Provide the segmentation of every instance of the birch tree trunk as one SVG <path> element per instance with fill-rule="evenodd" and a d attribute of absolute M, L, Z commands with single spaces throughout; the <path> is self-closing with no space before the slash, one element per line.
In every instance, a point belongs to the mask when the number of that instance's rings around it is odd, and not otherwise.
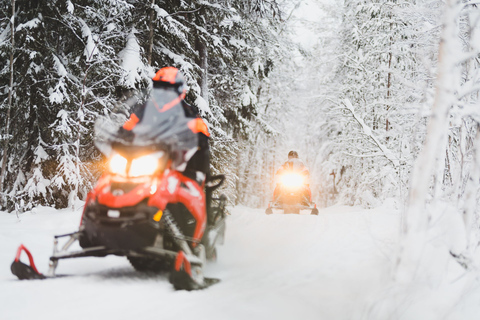
<path fill-rule="evenodd" d="M 8 151 L 9 138 L 10 116 L 12 104 L 13 92 L 13 82 L 14 76 L 13 72 L 14 60 L 15 34 L 15 28 L 14 24 L 15 16 L 15 0 L 11 0 L 12 14 L 10 22 L 11 26 L 11 40 L 10 61 L 9 65 L 10 79 L 9 83 L 8 104 L 6 119 L 6 123 L 5 130 L 3 151 L 1 172 L 0 173 L 0 192 L 4 192 L 4 183 L 6 172 L 7 155 Z"/>
<path fill-rule="evenodd" d="M 415 163 L 411 179 L 411 185 L 408 200 L 408 208 L 406 214 L 405 232 L 401 250 L 397 264 L 397 270 L 396 277 L 405 280 L 411 280 L 415 275 L 415 271 L 421 258 L 423 248 L 425 244 L 429 221 L 431 217 L 426 208 L 426 202 L 430 191 L 432 176 L 439 161 L 444 161 L 448 123 L 449 112 L 454 100 L 454 90 L 458 74 L 456 63 L 456 49 L 461 47 L 458 43 L 456 20 L 458 16 L 458 0 L 446 0 L 444 14 L 443 29 L 439 47 L 438 66 L 435 97 L 427 127 L 427 132 L 423 147 Z"/>
<path fill-rule="evenodd" d="M 465 229 L 467 245 L 467 250 L 472 250 L 476 248 L 478 241 L 478 237 L 472 237 L 472 228 L 475 222 L 478 221 L 478 217 L 475 217 L 476 209 L 477 196 L 478 186 L 478 182 L 480 178 L 480 124 L 477 124 L 477 133 L 474 142 L 474 154 L 471 172 L 470 176 L 467 182 L 465 193 L 465 200 L 463 206 L 463 217 Z M 475 234 L 478 236 L 478 233 Z"/>
<path fill-rule="evenodd" d="M 411 181 L 411 187 L 409 195 L 409 207 L 407 217 L 407 231 L 418 231 L 422 232 L 426 230 L 429 216 L 423 213 L 431 181 L 431 176 L 438 162 L 444 160 L 449 111 L 455 99 L 454 94 L 455 81 L 458 75 L 456 69 L 455 48 L 458 47 L 455 20 L 456 22 L 457 12 L 456 8 L 457 0 L 446 0 L 446 7 L 444 15 L 444 20 L 443 31 L 439 46 L 438 69 L 435 98 L 427 128 L 427 133 L 424 145 L 415 163 Z"/>

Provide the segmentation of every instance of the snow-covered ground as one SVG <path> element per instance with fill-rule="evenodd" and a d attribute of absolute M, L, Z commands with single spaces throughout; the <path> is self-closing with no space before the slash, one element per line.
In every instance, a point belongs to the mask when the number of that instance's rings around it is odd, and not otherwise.
<path fill-rule="evenodd" d="M 85 258 L 60 261 L 57 273 L 76 276 L 46 280 L 19 281 L 10 272 L 10 265 L 13 260 L 17 246 L 22 242 L 30 249 L 41 272 L 46 272 L 53 244 L 53 235 L 74 231 L 78 227 L 82 207 L 76 211 L 41 208 L 22 214 L 19 219 L 14 213 L 0 213 L 0 320 L 43 319 L 230 319 L 353 319 L 368 318 L 369 299 L 376 294 L 388 280 L 398 238 L 400 216 L 393 203 L 389 202 L 380 208 L 369 210 L 353 207 L 335 206 L 320 210 L 319 216 L 274 214 L 265 215 L 263 210 L 240 207 L 232 208 L 227 221 L 227 235 L 225 245 L 218 248 L 218 261 L 207 266 L 206 276 L 221 278 L 221 282 L 205 290 L 193 292 L 174 291 L 166 275 L 147 275 L 136 272 L 123 257 Z"/>

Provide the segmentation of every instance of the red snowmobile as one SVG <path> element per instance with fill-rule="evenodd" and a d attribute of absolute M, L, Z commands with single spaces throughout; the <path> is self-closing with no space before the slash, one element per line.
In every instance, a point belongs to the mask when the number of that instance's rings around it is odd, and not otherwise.
<path fill-rule="evenodd" d="M 55 246 L 46 277 L 37 271 L 30 254 L 24 246 L 20 246 L 11 270 L 20 279 L 35 279 L 53 277 L 59 260 L 80 257 L 103 257 L 111 254 L 126 257 L 137 271 L 154 271 L 171 270 L 170 281 L 176 289 L 192 290 L 204 288 L 219 280 L 205 278 L 202 271 L 206 261 L 216 259 L 216 245 L 224 242 L 226 209 L 226 197 L 212 198 L 207 205 L 204 187 L 209 194 L 222 184 L 225 177 L 221 175 L 212 177 L 206 182 L 199 182 L 185 176 L 180 171 L 197 149 L 199 132 L 203 130 L 198 118 L 187 118 L 182 108 L 178 103 L 178 96 L 174 93 L 156 88 L 145 104 L 145 112 L 141 121 L 130 131 L 118 130 L 118 125 L 113 125 L 111 120 L 96 126 L 97 137 L 96 145 L 108 158 L 107 169 L 94 188 L 87 197 L 79 231 L 70 234 L 55 236 Z M 20 262 L 21 251 L 26 251 L 30 260 L 30 266 Z M 78 240 L 82 250 L 69 252 L 69 247 Z M 58 238 L 68 238 L 61 250 L 57 249 Z"/>
<path fill-rule="evenodd" d="M 315 204 L 311 199 L 311 192 L 308 185 L 306 184 L 307 176 L 300 171 L 292 169 L 292 170 L 283 171 L 278 175 L 279 181 L 274 192 L 274 199 L 269 204 L 265 212 L 267 214 L 272 214 L 274 209 L 278 209 L 283 210 L 284 213 L 294 213 L 299 214 L 301 210 L 310 210 L 312 215 L 318 215 L 319 212 Z"/>

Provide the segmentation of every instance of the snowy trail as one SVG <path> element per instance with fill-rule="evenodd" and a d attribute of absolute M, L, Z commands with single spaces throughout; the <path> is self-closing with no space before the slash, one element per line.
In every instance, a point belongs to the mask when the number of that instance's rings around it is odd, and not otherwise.
<path fill-rule="evenodd" d="M 22 242 L 30 249 L 41 272 L 46 272 L 54 234 L 76 230 L 82 212 L 38 208 L 35 213 L 24 213 L 19 220 L 14 214 L 0 213 L 0 319 L 81 319 L 85 317 L 92 319 L 273 319 L 358 319 L 365 315 L 365 307 L 369 294 L 376 292 L 387 279 L 398 231 L 398 212 L 388 206 L 373 210 L 335 206 L 320 211 L 320 216 L 275 214 L 266 216 L 263 210 L 238 207 L 232 209 L 232 215 L 228 217 L 226 243 L 218 249 L 218 261 L 207 266 L 205 275 L 220 278 L 221 282 L 206 290 L 194 292 L 174 291 L 168 281 L 166 274 L 157 276 L 145 275 L 135 272 L 126 259 L 118 257 L 73 259 L 60 262 L 58 273 L 77 276 L 40 281 L 17 281 L 9 269 L 17 246 Z"/>

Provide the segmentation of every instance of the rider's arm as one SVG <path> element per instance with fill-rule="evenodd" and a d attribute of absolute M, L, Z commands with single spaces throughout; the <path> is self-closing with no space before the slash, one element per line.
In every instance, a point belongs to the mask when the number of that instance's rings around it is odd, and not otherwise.
<path fill-rule="evenodd" d="M 124 123 L 123 128 L 124 129 L 128 131 L 130 131 L 133 129 L 143 116 L 145 110 L 145 106 L 143 104 L 139 104 L 134 107 L 133 111 L 128 120 Z"/>

